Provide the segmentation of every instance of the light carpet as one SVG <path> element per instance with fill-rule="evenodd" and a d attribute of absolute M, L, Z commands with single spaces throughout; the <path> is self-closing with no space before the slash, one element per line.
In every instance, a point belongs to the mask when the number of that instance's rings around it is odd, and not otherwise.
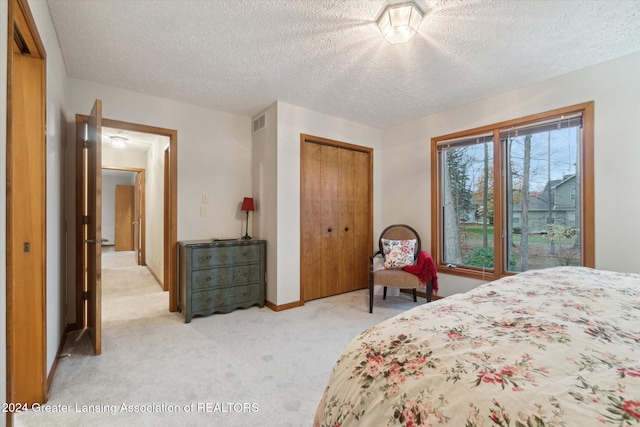
<path fill-rule="evenodd" d="M 379 322 L 416 306 L 410 296 L 402 295 L 383 299 L 376 295 L 373 314 L 368 314 L 368 290 L 362 290 L 308 302 L 304 306 L 279 312 L 257 307 L 204 317 L 197 317 L 187 324 L 181 314 L 168 312 L 168 293 L 163 292 L 145 268 L 134 265 L 133 253 L 107 252 L 103 255 L 103 317 L 102 356 L 93 356 L 85 333 L 72 333 L 67 338 L 49 394 L 49 401 L 39 409 L 17 414 L 14 419 L 16 426 L 212 426 L 311 426 L 315 412 L 333 365 L 344 347 L 359 333 Z"/>

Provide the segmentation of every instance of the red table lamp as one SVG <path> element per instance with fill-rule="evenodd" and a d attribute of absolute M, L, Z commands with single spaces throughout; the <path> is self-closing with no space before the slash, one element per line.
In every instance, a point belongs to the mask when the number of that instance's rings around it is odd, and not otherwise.
<path fill-rule="evenodd" d="M 245 197 L 242 204 L 241 210 L 246 212 L 247 217 L 246 232 L 242 239 L 251 239 L 251 238 L 248 234 L 248 227 L 249 213 L 250 211 L 254 211 L 254 205 L 253 198 L 251 198 Z"/>

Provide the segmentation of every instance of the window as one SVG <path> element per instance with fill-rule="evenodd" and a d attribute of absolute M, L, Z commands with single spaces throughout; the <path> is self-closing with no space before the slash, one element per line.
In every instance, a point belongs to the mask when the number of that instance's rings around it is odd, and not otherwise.
<path fill-rule="evenodd" d="M 593 183 L 593 102 L 575 106 L 432 139 L 432 181 L 433 207 L 432 254 L 441 272 L 491 279 L 526 270 L 564 265 L 594 266 Z"/>

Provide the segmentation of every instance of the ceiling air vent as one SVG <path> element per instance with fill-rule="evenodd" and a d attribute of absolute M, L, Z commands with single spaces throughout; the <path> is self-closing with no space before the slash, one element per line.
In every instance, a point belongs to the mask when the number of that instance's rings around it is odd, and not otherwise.
<path fill-rule="evenodd" d="M 253 120 L 253 133 L 255 133 L 265 128 L 266 126 L 266 113 L 264 113 L 259 116 Z"/>

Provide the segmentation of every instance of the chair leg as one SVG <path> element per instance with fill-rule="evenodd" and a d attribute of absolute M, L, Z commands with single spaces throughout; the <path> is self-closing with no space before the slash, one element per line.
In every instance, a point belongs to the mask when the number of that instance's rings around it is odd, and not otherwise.
<path fill-rule="evenodd" d="M 432 286 L 432 281 L 430 280 L 428 280 L 426 286 L 426 293 L 427 303 L 432 301 L 432 295 L 433 291 Z"/>
<path fill-rule="evenodd" d="M 370 301 L 369 302 L 369 313 L 372 313 L 373 304 L 374 286 L 372 282 L 370 280 L 369 287 L 369 297 Z"/>
<path fill-rule="evenodd" d="M 383 291 L 383 300 L 386 300 L 387 292 L 387 288 L 388 287 L 384 286 Z"/>
<path fill-rule="evenodd" d="M 414 288 L 413 287 L 412 292 L 414 302 L 417 302 L 417 290 L 418 289 Z"/>

